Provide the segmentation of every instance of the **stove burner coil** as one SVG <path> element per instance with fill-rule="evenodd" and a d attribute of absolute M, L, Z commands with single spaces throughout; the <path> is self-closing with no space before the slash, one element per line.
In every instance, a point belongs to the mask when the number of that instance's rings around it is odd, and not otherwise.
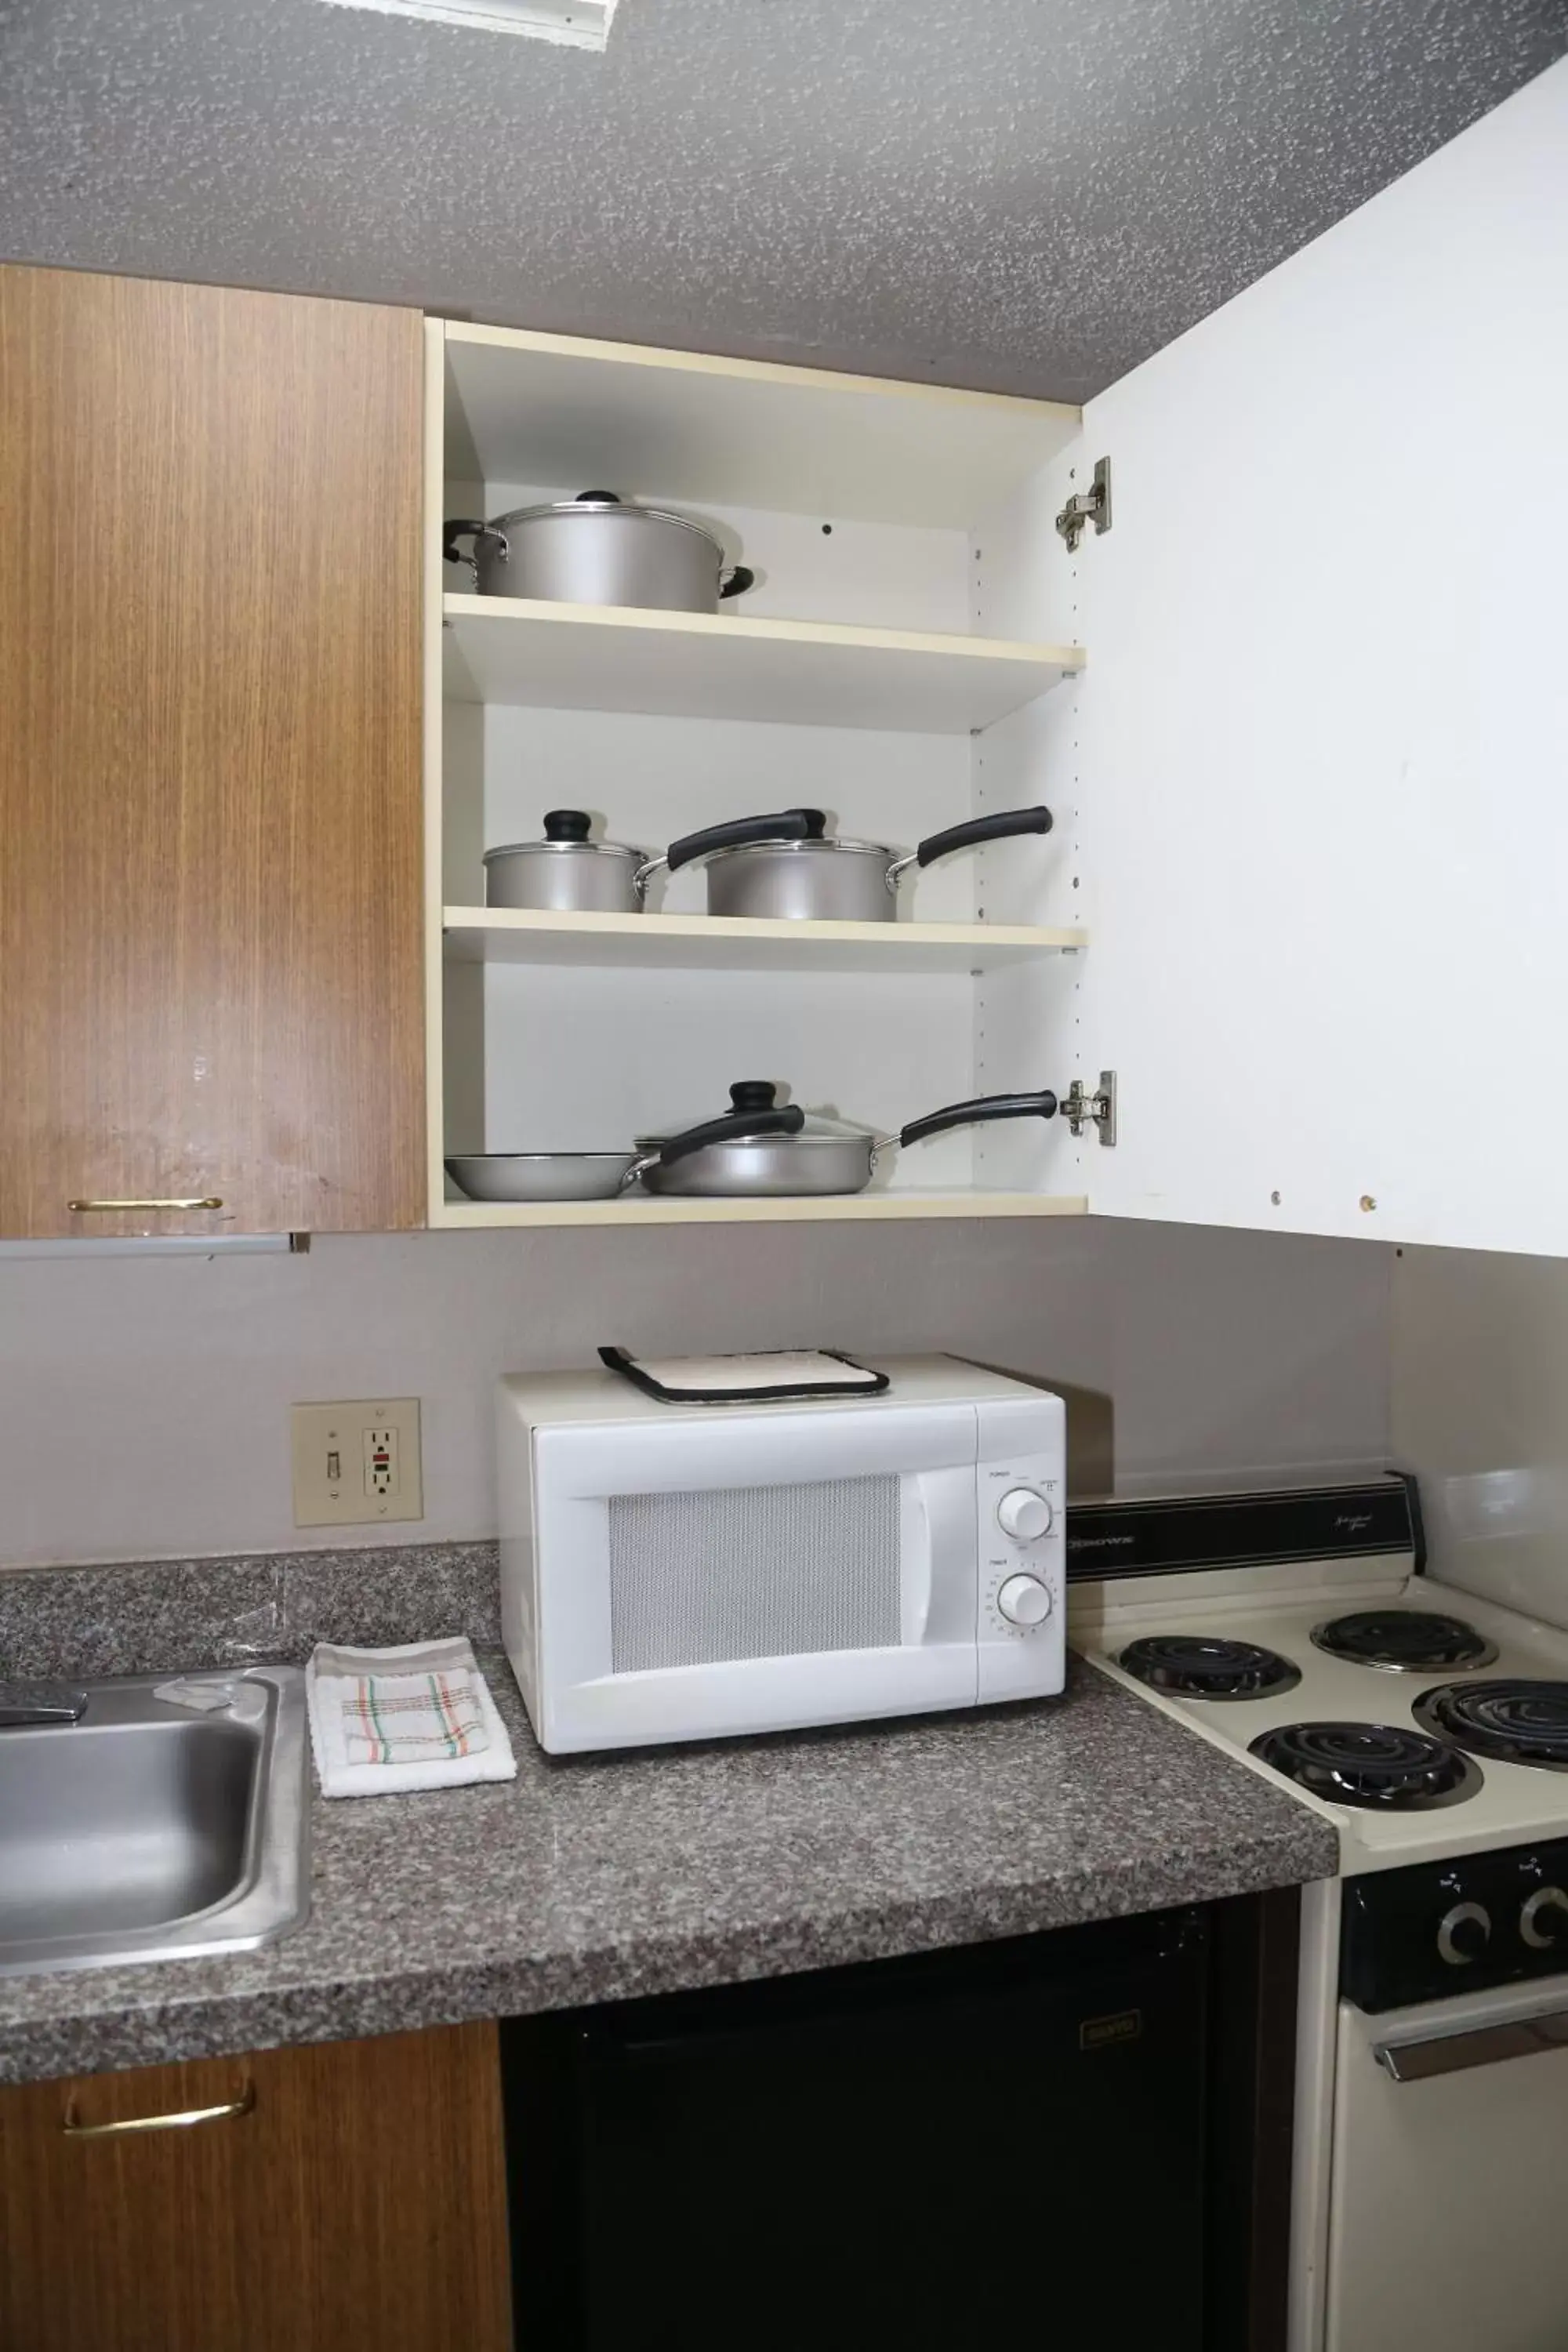
<path fill-rule="evenodd" d="M 1320 1799 L 1364 1810 L 1404 1811 L 1427 1810 L 1458 1801 L 1481 1786 L 1479 1768 L 1441 1739 L 1408 1727 L 1352 1722 L 1307 1722 L 1274 1728 L 1251 1742 L 1247 1751 Z"/>
<path fill-rule="evenodd" d="M 1287 1659 L 1260 1645 L 1215 1635 L 1163 1634 L 1137 1639 L 1121 1651 L 1116 1663 L 1149 1686 L 1173 1695 L 1208 1699 L 1231 1700 L 1272 1696 L 1289 1690 L 1300 1681 L 1300 1670 Z"/>

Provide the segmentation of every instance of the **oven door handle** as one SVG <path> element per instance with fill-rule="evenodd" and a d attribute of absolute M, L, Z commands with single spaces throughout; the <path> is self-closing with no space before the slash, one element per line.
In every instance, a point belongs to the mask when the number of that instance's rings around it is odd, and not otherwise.
<path fill-rule="evenodd" d="M 1568 2048 L 1568 2007 L 1540 2015 L 1500 2022 L 1453 2034 L 1405 2042 L 1373 2043 L 1373 2055 L 1396 2083 L 1414 2082 L 1549 2051 Z"/>

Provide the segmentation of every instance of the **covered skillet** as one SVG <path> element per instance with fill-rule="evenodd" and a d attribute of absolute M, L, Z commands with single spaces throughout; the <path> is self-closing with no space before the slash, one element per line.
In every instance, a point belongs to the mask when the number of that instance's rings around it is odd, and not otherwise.
<path fill-rule="evenodd" d="M 1019 1118 L 1050 1118 L 1058 1109 L 1058 1097 L 1049 1090 L 988 1096 L 945 1107 L 903 1127 L 896 1135 L 881 1135 L 853 1123 L 777 1105 L 777 1087 L 770 1081 L 750 1081 L 731 1086 L 731 1112 L 668 1137 L 639 1139 L 638 1154 L 622 1181 L 626 1187 L 640 1181 L 650 1192 L 693 1197 L 803 1197 L 854 1194 L 866 1189 L 884 1155 L 950 1129 Z"/>

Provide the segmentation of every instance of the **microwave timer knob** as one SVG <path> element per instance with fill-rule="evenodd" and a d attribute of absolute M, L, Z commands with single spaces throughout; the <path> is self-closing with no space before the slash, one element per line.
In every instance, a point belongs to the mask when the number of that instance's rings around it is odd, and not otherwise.
<path fill-rule="evenodd" d="M 1052 1597 L 1048 1587 L 1037 1578 L 1027 1574 L 1017 1574 L 1005 1580 L 996 1594 L 996 1606 L 1006 1622 L 1025 1628 L 1032 1628 L 1043 1623 L 1051 1612 Z"/>
<path fill-rule="evenodd" d="M 1465 1901 L 1453 1906 L 1444 1916 L 1438 1926 L 1436 1939 L 1438 1952 L 1443 1960 L 1457 1967 L 1469 1964 L 1481 1956 L 1490 1939 L 1491 1925 L 1489 1914 L 1479 1903 Z"/>
<path fill-rule="evenodd" d="M 1049 1499 L 1033 1488 L 1018 1486 L 1005 1492 L 996 1507 L 996 1516 L 1003 1531 L 1014 1540 L 1022 1543 L 1035 1541 L 1047 1534 L 1053 1523 L 1054 1514 Z"/>
<path fill-rule="evenodd" d="M 1536 1949 L 1550 1948 L 1563 1939 L 1568 1922 L 1568 1895 L 1560 1886 L 1550 1885 L 1539 1888 L 1527 1898 L 1521 1910 L 1520 1932 L 1526 1944 Z"/>

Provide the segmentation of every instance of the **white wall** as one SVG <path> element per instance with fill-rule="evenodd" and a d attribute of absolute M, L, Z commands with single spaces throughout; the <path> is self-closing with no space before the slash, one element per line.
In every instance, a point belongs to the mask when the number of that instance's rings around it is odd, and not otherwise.
<path fill-rule="evenodd" d="M 605 1340 L 647 1350 L 837 1343 L 865 1354 L 943 1347 L 1068 1383 L 1078 1488 L 1103 1486 L 1112 1454 L 1122 1484 L 1377 1464 L 1386 1448 L 1387 1253 L 1371 1246 L 1074 1219 L 1058 1223 L 727 1229 L 615 1235 L 564 1233 L 319 1239 L 308 1256 L 0 1263 L 0 1562 L 49 1562 L 481 1536 L 492 1531 L 489 1386 L 499 1370 L 583 1362 Z M 393 1529 L 295 1531 L 288 1487 L 287 1408 L 290 1401 L 412 1393 L 423 1398 L 426 1521 Z"/>
<path fill-rule="evenodd" d="M 1394 1457 L 1421 1477 L 1434 1573 L 1477 1593 L 1568 1627 L 1568 1262 L 1456 1251 L 1410 1250 L 1396 1258 L 1393 1285 L 1391 1414 Z"/>

